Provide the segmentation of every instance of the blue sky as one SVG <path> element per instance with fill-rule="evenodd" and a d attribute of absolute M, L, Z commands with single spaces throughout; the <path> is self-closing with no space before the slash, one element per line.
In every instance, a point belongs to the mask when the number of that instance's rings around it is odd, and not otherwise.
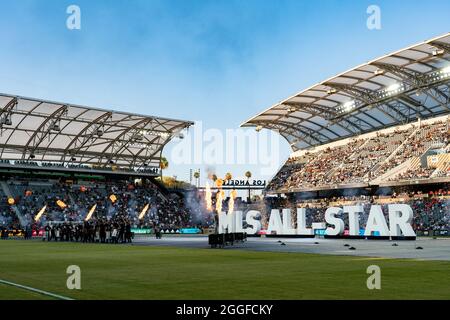
<path fill-rule="evenodd" d="M 94 0 L 85 1 L 39 0 L 0 1 L 0 63 L 1 69 L 0 92 L 93 106 L 203 122 L 203 128 L 235 129 L 245 120 L 283 99 L 313 84 L 366 61 L 449 31 L 450 1 L 387 0 L 360 1 L 338 0 L 307 1 L 267 0 L 163 0 Z M 258 176 L 258 166 L 244 165 L 238 166 L 216 165 L 211 169 L 222 175 L 229 170 L 236 176 L 241 176 L 247 168 L 254 172 L 256 178 L 269 178 L 268 174 Z M 81 30 L 67 30 L 66 25 L 66 9 L 73 3 L 81 8 Z M 374 4 L 381 8 L 382 30 L 367 30 L 367 7 Z M 189 165 L 171 166 L 167 173 L 188 180 L 189 168 L 200 168 L 205 172 L 206 165 Z M 283 162 L 290 152 L 287 144 L 281 140 L 279 164 Z M 171 146 L 165 148 L 170 161 Z"/>

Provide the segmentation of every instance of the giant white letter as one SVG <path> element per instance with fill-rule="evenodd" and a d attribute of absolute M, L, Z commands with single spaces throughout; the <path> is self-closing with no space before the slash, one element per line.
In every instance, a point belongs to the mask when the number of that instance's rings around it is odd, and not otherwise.
<path fill-rule="evenodd" d="M 370 210 L 370 211 L 364 235 L 367 236 L 371 236 L 373 231 L 378 231 L 380 234 L 380 236 L 388 236 L 390 235 L 388 227 L 380 205 L 373 205 Z"/>
<path fill-rule="evenodd" d="M 306 208 L 297 208 L 297 234 L 302 235 L 314 235 L 314 230 L 306 227 Z"/>
<path fill-rule="evenodd" d="M 255 218 L 261 214 L 257 211 L 255 210 L 251 210 L 247 212 L 246 217 L 246 221 L 248 226 L 245 230 L 246 233 L 249 234 L 257 234 L 261 229 L 261 222 Z"/>
<path fill-rule="evenodd" d="M 336 216 L 340 216 L 342 213 L 342 208 L 332 207 L 326 210 L 325 215 L 325 219 L 328 224 L 334 225 L 334 228 L 330 228 L 330 227 L 326 229 L 326 234 L 330 236 L 334 236 L 343 234 L 344 232 L 344 221 L 341 219 L 336 217 Z"/>
<path fill-rule="evenodd" d="M 354 236 L 360 235 L 359 234 L 359 214 L 364 212 L 363 211 L 363 206 L 359 205 L 357 206 L 344 206 L 343 211 L 348 213 L 349 223 L 349 235 Z"/>
<path fill-rule="evenodd" d="M 242 211 L 236 211 L 231 214 L 234 216 L 235 222 L 235 232 L 239 233 L 243 233 L 244 232 L 243 225 L 243 215 Z"/>
<path fill-rule="evenodd" d="M 399 236 L 403 233 L 404 236 L 411 237 L 415 237 L 416 235 L 412 227 L 411 223 L 413 219 L 413 210 L 409 205 L 405 204 L 394 204 L 388 205 L 389 211 L 389 216 L 390 236 Z"/>
<path fill-rule="evenodd" d="M 235 232 L 235 221 L 234 216 L 233 214 L 229 215 L 224 212 L 221 212 L 219 215 L 219 228 L 218 233 L 221 234 L 226 233 L 228 230 L 228 233 L 232 233 Z"/>
<path fill-rule="evenodd" d="M 291 210 L 289 209 L 283 209 L 282 213 L 283 215 L 283 234 L 295 234 L 296 232 L 296 231 L 293 227 L 292 219 L 291 214 Z"/>
<path fill-rule="evenodd" d="M 282 234 L 283 227 L 280 215 L 279 210 L 275 209 L 272 209 L 271 212 L 267 233 L 270 234 L 274 231 L 277 233 L 275 234 Z"/>

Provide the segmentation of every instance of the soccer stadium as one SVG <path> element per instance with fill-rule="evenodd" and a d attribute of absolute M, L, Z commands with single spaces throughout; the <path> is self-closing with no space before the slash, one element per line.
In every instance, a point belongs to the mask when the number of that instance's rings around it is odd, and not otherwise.
<path fill-rule="evenodd" d="M 321 300 L 450 299 L 449 267 L 450 259 L 450 32 L 364 63 L 298 92 L 243 122 L 241 127 L 258 134 L 271 130 L 288 142 L 291 153 L 265 184 L 253 180 L 249 170 L 241 180 L 230 173 L 209 172 L 201 184 L 199 170 L 188 182 L 164 174 L 172 161 L 166 157 L 169 146 L 183 141 L 195 125 L 194 119 L 172 120 L 173 110 L 161 108 L 164 117 L 133 113 L 130 108 L 101 108 L 12 94 L 0 93 L 0 300 Z M 381 286 L 370 287 L 368 278 L 373 267 L 381 272 Z"/>
<path fill-rule="evenodd" d="M 255 202 L 233 197 L 221 198 L 223 179 L 215 179 L 213 187 L 205 190 L 189 187 L 168 188 L 158 175 L 163 166 L 161 156 L 164 146 L 175 137 L 182 137 L 183 130 L 192 126 L 192 122 L 139 115 L 2 94 L 1 98 L 1 231 L 2 240 L 17 239 L 13 242 L 1 241 L 2 251 L 20 252 L 23 260 L 8 256 L 2 265 L 2 274 L 15 283 L 27 278 L 32 287 L 60 293 L 66 291 L 53 284 L 57 277 L 56 267 L 68 262 L 72 257 L 92 270 L 85 289 L 70 295 L 74 298 L 127 298 L 152 298 L 153 290 L 127 288 L 126 282 L 133 279 L 119 280 L 124 270 L 139 265 L 135 271 L 141 276 L 181 277 L 185 267 L 192 276 L 187 286 L 165 279 L 151 286 L 169 286 L 159 298 L 211 297 L 188 288 L 191 281 L 202 281 L 218 275 L 212 270 L 206 272 L 202 264 L 212 262 L 225 267 L 233 257 L 238 265 L 232 276 L 253 265 L 252 259 L 264 261 L 266 272 L 277 264 L 291 274 L 297 264 L 307 269 L 318 263 L 317 272 L 327 273 L 327 264 L 336 264 L 346 273 L 373 256 L 383 258 L 382 263 L 393 268 L 392 275 L 406 268 L 412 273 L 430 269 L 429 276 L 448 266 L 450 247 L 445 239 L 450 233 L 450 127 L 449 83 L 450 35 L 448 34 L 377 59 L 315 85 L 255 116 L 242 125 L 275 130 L 290 142 L 293 152 L 264 190 L 265 198 Z M 348 238 L 348 218 L 345 222 L 345 233 L 338 239 L 331 239 L 320 229 L 313 238 L 285 237 L 267 229 L 270 211 L 285 208 L 306 208 L 306 225 L 324 221 L 326 208 L 357 204 L 363 206 L 360 229 L 364 230 L 370 205 L 380 205 L 387 218 L 390 203 L 407 203 L 414 209 L 412 225 L 418 237 L 414 242 L 394 243 L 388 238 L 375 243 Z M 237 210 L 246 211 L 259 209 L 261 229 L 254 237 L 224 243 L 225 251 L 208 251 L 208 234 L 217 232 L 217 213 L 227 211 L 230 216 Z M 53 298 L 20 289 L 2 290 L 2 298 Z M 447 285 L 436 281 L 432 297 L 448 298 Z M 355 288 L 345 293 L 347 298 L 370 298 L 370 291 L 365 294 Z M 297 298 L 288 292 L 261 294 L 265 298 Z M 108 284 L 98 271 L 105 268 L 117 273 Z M 426 289 L 419 293 L 406 290 L 404 296 L 426 298 Z M 231 288 L 224 288 L 211 298 L 226 298 Z M 49 278 L 43 282 L 33 277 L 33 272 Z M 243 292 L 238 298 L 252 297 L 253 290 Z M 162 265 L 156 262 L 165 255 L 170 255 Z M 300 256 L 285 256 L 286 252 L 296 252 Z M 385 298 L 395 297 L 394 292 L 386 292 Z M 111 285 L 121 290 L 103 290 Z M 94 285 L 100 287 L 103 293 L 93 290 Z M 46 271 L 39 269 L 44 260 Z M 147 256 L 151 262 L 140 263 Z M 411 285 L 424 285 L 421 280 Z M 393 277 L 391 286 L 398 285 Z M 276 256 L 280 261 L 270 262 Z M 16 241 L 23 238 L 31 242 Z"/>

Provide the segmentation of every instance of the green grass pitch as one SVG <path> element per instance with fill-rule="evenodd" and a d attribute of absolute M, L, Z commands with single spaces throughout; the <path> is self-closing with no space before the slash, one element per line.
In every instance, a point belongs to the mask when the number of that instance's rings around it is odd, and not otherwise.
<path fill-rule="evenodd" d="M 8 241 L 0 241 L 0 279 L 36 288 L 76 299 L 304 299 L 450 299 L 450 262 L 390 259 L 285 253 L 255 252 L 240 250 L 191 249 L 169 247 L 64 243 L 45 243 L 37 241 Z M 6 285 L 0 285 L 0 299 L 45 299 L 48 297 Z M 366 284 L 367 277 L 366 268 L 373 264 L 380 266 L 382 275 L 381 290 L 368 290 Z M 70 265 L 78 265 L 81 269 L 81 290 L 70 290 L 66 288 L 66 268 Z"/>

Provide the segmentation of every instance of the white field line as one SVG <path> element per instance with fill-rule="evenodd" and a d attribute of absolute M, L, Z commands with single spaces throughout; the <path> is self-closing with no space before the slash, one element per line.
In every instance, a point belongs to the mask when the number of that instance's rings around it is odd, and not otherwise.
<path fill-rule="evenodd" d="M 42 290 L 18 284 L 4 280 L 0 279 L 0 283 L 3 284 L 7 285 L 12 286 L 26 290 L 44 295 L 55 298 L 61 300 L 74 300 L 74 299 L 60 295 L 52 293 Z"/>

